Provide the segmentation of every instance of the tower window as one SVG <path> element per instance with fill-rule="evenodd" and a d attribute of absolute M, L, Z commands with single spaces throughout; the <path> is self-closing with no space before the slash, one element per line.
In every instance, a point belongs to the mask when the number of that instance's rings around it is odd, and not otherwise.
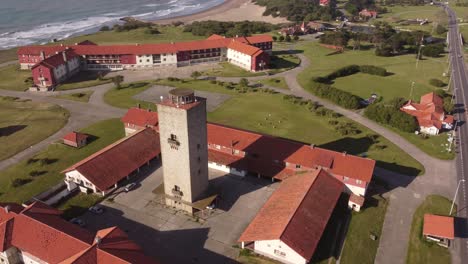
<path fill-rule="evenodd" d="M 171 134 L 170 137 L 170 139 L 176 141 L 177 140 L 177 136 L 173 134 Z"/>

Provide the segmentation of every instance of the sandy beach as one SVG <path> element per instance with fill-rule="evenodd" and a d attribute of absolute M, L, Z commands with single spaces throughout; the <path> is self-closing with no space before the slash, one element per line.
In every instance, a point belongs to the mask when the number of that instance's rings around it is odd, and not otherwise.
<path fill-rule="evenodd" d="M 173 22 L 180 21 L 186 23 L 190 23 L 196 21 L 210 20 L 225 21 L 243 21 L 247 20 L 254 21 L 262 21 L 276 24 L 279 23 L 287 23 L 288 21 L 284 18 L 275 18 L 271 16 L 264 16 L 262 15 L 266 8 L 253 4 L 251 0 L 228 0 L 222 4 L 202 12 L 189 15 L 153 21 L 152 22 L 159 24 L 169 24 Z"/>

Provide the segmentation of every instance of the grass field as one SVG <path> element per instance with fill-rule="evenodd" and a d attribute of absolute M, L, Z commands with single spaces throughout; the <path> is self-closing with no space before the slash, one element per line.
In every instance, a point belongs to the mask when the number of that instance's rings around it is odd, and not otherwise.
<path fill-rule="evenodd" d="M 389 202 L 378 195 L 375 195 L 367 198 L 365 207 L 359 212 L 352 212 L 351 219 L 343 251 L 340 259 L 340 263 L 347 264 L 373 264 L 376 255 L 383 224 L 388 203 Z M 370 238 L 371 233 L 375 235 L 379 238 L 375 241 Z"/>
<path fill-rule="evenodd" d="M 101 201 L 104 197 L 94 194 L 87 194 L 79 192 L 73 196 L 57 206 L 59 210 L 63 211 L 62 217 L 68 220 L 81 215 L 87 211 L 89 207 L 90 207 Z"/>
<path fill-rule="evenodd" d="M 436 195 L 429 195 L 425 200 L 418 208 L 414 214 L 412 223 L 406 263 L 410 264 L 441 263 L 451 263 L 451 256 L 449 250 L 431 242 L 427 242 L 422 236 L 424 214 L 427 213 L 441 215 L 448 215 L 451 205 L 451 201 L 444 197 Z"/>
<path fill-rule="evenodd" d="M 57 98 L 69 100 L 81 102 L 88 102 L 90 98 L 93 93 L 93 91 L 85 91 L 87 92 L 82 92 L 70 94 L 66 94 L 55 96 Z"/>
<path fill-rule="evenodd" d="M 447 25 L 448 21 L 447 15 L 445 13 L 442 8 L 435 6 L 428 5 L 418 6 L 404 6 L 396 5 L 394 6 L 384 6 L 390 11 L 387 13 L 381 14 L 377 20 L 381 21 L 385 21 L 393 25 L 397 28 L 415 30 L 421 30 L 426 31 L 431 33 L 434 25 L 433 22 L 439 23 L 443 25 Z M 407 25 L 401 24 L 402 21 L 410 19 L 419 19 L 428 19 L 430 23 L 423 25 L 415 24 L 411 25 Z"/>
<path fill-rule="evenodd" d="M 417 69 L 415 63 L 415 59 L 413 55 L 408 55 L 392 57 L 381 57 L 375 56 L 373 50 L 357 51 L 347 51 L 341 54 L 329 55 L 331 50 L 321 47 L 315 43 L 309 43 L 301 46 L 306 56 L 315 63 L 311 63 L 308 69 L 298 75 L 298 80 L 303 87 L 307 88 L 309 82 L 311 78 L 319 76 L 324 76 L 341 67 L 352 64 L 364 65 L 369 64 L 383 67 L 393 74 L 383 77 L 360 73 L 345 77 L 336 79 L 333 85 L 338 88 L 350 92 L 363 98 L 367 98 L 374 92 L 385 100 L 389 100 L 396 97 L 403 97 L 409 99 L 411 91 L 411 83 L 415 82 L 411 99 L 419 101 L 421 95 L 437 89 L 429 84 L 430 78 L 438 78 L 448 83 L 447 78 L 440 76 L 446 69 L 447 65 L 445 56 L 440 58 L 429 58 L 419 61 Z M 425 152 L 432 156 L 443 159 L 452 159 L 454 155 L 445 151 L 441 151 L 440 145 L 446 140 L 447 135 L 444 134 L 424 139 L 411 133 L 405 133 L 395 129 L 393 130 L 404 137 Z"/>
<path fill-rule="evenodd" d="M 0 63 L 2 63 L 11 61 L 16 60 L 18 59 L 17 54 L 17 48 L 11 48 L 13 49 L 1 50 L 0 51 Z"/>
<path fill-rule="evenodd" d="M 127 109 L 132 107 L 136 107 L 139 103 L 143 107 L 149 109 L 155 110 L 156 108 L 154 104 L 134 99 L 132 97 L 142 92 L 151 87 L 152 83 L 149 81 L 143 81 L 139 82 L 127 84 L 123 84 L 120 89 L 114 88 L 108 91 L 104 96 L 104 101 L 108 104 L 117 107 Z"/>
<path fill-rule="evenodd" d="M 58 131 L 67 123 L 69 115 L 68 111 L 56 105 L 47 103 L 37 103 L 19 100 L 7 97 L 0 97 L 0 160 L 3 160 L 14 155 L 23 150 L 43 140 Z"/>
<path fill-rule="evenodd" d="M 19 70 L 19 65 L 11 65 L 0 68 L 0 89 L 20 91 L 26 90 L 31 84 L 26 83 L 25 81 L 28 77 L 32 77 L 31 72 L 27 70 Z"/>
<path fill-rule="evenodd" d="M 90 142 L 87 146 L 78 149 L 64 145 L 58 142 L 50 145 L 45 149 L 30 159 L 22 161 L 0 172 L 1 175 L 0 180 L 0 202 L 12 202 L 21 203 L 59 183 L 63 180 L 63 176 L 60 172 L 68 167 L 123 137 L 124 133 L 123 125 L 119 119 L 112 119 L 110 120 L 102 121 L 85 128 L 81 132 L 92 135 Z M 15 179 L 24 179 L 25 184 L 16 188 L 11 185 Z M 37 176 L 31 176 L 30 172 L 36 172 Z"/>
<path fill-rule="evenodd" d="M 266 74 L 263 72 L 256 72 L 258 73 L 248 71 L 241 68 L 230 63 L 226 62 L 223 62 L 219 63 L 220 68 L 213 69 L 206 71 L 202 72 L 202 75 L 209 76 L 230 77 L 246 77 L 261 76 Z"/>
<path fill-rule="evenodd" d="M 339 151 L 346 151 L 351 154 L 367 156 L 378 161 L 379 166 L 411 175 L 419 175 L 424 169 L 421 164 L 405 153 L 395 145 L 382 137 L 376 142 L 371 142 L 368 136 L 376 133 L 343 117 L 336 118 L 319 116 L 310 112 L 305 106 L 297 105 L 283 99 L 283 95 L 258 92 L 239 93 L 234 90 L 229 90 L 208 81 L 199 81 L 171 82 L 164 80 L 158 84 L 229 94 L 233 96 L 215 111 L 207 114 L 209 121 L 292 139 Z M 340 123 L 348 123 L 355 126 L 362 133 L 355 135 L 342 136 L 329 121 L 336 120 Z M 385 145 L 386 149 L 380 149 L 375 145 Z M 122 97 L 122 101 L 127 100 Z"/>
<path fill-rule="evenodd" d="M 279 88 L 282 89 L 289 89 L 289 88 L 284 78 L 285 77 L 274 77 L 276 78 L 272 78 L 260 80 L 257 82 L 268 86 Z"/>
<path fill-rule="evenodd" d="M 109 78 L 98 79 L 98 73 L 94 71 L 81 71 L 55 88 L 59 91 L 62 90 L 69 90 L 90 87 L 100 85 L 112 82 Z"/>

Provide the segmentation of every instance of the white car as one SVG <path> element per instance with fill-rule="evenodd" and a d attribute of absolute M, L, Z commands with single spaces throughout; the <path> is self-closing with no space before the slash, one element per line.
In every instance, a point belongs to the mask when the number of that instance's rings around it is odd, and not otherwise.
<path fill-rule="evenodd" d="M 131 183 L 127 185 L 126 185 L 124 189 L 126 193 L 127 192 L 128 192 L 134 189 L 137 185 L 136 183 Z"/>
<path fill-rule="evenodd" d="M 105 211 L 104 210 L 101 206 L 97 205 L 91 207 L 90 206 L 89 211 L 95 214 L 101 214 Z"/>
<path fill-rule="evenodd" d="M 82 219 L 76 218 L 74 218 L 70 220 L 70 222 L 77 225 L 81 227 L 84 227 L 86 225 L 84 221 Z"/>

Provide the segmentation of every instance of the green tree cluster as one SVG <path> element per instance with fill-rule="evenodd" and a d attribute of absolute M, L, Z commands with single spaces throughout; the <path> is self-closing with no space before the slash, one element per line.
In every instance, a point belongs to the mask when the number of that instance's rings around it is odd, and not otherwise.
<path fill-rule="evenodd" d="M 359 109 L 360 105 L 361 98 L 348 92 L 338 89 L 330 85 L 316 82 L 312 80 L 309 85 L 309 90 L 319 97 L 325 98 L 345 108 L 350 109 Z"/>
<path fill-rule="evenodd" d="M 194 35 L 199 36 L 208 36 L 213 34 L 224 35 L 229 37 L 240 36 L 249 36 L 253 34 L 269 32 L 275 30 L 279 29 L 279 27 L 270 23 L 253 21 L 231 22 L 213 21 L 209 20 L 209 21 L 198 21 L 188 25 L 184 26 L 184 32 L 190 32 Z"/>
<path fill-rule="evenodd" d="M 379 123 L 389 125 L 398 129 L 404 132 L 412 133 L 418 129 L 418 124 L 416 118 L 400 110 L 400 107 L 405 103 L 405 99 L 401 98 L 395 98 L 390 101 L 386 102 L 381 102 L 368 106 L 364 112 L 366 117 Z"/>

